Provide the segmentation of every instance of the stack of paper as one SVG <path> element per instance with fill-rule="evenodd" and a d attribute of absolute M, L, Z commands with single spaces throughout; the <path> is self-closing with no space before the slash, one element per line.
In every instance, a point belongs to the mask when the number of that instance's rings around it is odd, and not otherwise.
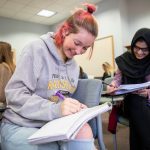
<path fill-rule="evenodd" d="M 87 122 L 99 114 L 103 113 L 113 108 L 111 103 L 104 103 L 104 104 L 90 108 L 88 108 L 84 109 L 77 113 L 54 120 L 49 122 L 28 138 L 28 141 L 33 144 L 39 144 L 56 141 L 63 140 L 67 140 L 75 138 L 75 136 L 81 127 Z"/>
<path fill-rule="evenodd" d="M 150 85 L 150 81 L 147 82 L 139 84 L 128 84 L 120 85 L 116 91 L 111 94 L 113 95 L 119 95 L 129 93 L 140 90 L 141 89 L 148 88 Z"/>

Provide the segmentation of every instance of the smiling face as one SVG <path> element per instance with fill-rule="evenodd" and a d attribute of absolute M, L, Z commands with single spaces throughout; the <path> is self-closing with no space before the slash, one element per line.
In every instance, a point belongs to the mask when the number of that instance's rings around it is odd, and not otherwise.
<path fill-rule="evenodd" d="M 142 59 L 149 55 L 150 51 L 149 53 L 149 49 L 146 43 L 147 42 L 141 41 L 137 41 L 134 46 L 133 48 L 133 52 L 134 52 L 136 58 L 138 59 Z"/>
<path fill-rule="evenodd" d="M 95 37 L 90 33 L 85 30 L 86 29 L 80 28 L 79 29 L 78 33 L 72 33 L 68 34 L 66 33 L 63 44 L 61 52 L 62 54 L 63 59 L 66 61 L 67 59 L 71 59 L 72 58 L 76 55 L 80 55 L 86 52 L 87 49 L 92 46 L 94 42 L 96 37 Z"/>

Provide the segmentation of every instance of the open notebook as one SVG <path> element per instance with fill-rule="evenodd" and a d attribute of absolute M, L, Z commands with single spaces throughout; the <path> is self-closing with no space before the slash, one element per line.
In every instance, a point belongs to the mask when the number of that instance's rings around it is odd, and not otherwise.
<path fill-rule="evenodd" d="M 108 94 L 112 95 L 120 95 L 133 92 L 135 91 L 139 91 L 138 90 L 150 87 L 150 81 L 147 82 L 139 84 L 128 84 L 120 85 L 117 90 L 111 93 Z"/>
<path fill-rule="evenodd" d="M 77 113 L 67 116 L 51 121 L 46 124 L 31 136 L 28 139 L 29 143 L 35 144 L 39 144 L 56 141 L 74 139 L 77 133 L 82 126 L 91 119 L 98 115 L 99 114 L 103 113 L 113 108 L 111 103 L 104 103 L 104 104 L 97 106 L 96 106 L 89 108 L 84 109 Z"/>

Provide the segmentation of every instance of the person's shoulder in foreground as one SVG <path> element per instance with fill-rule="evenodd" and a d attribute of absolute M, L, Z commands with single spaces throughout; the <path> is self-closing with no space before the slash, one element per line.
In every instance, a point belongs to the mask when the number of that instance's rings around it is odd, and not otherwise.
<path fill-rule="evenodd" d="M 5 95 L 4 90 L 6 86 L 6 85 L 8 82 L 14 71 L 15 67 L 14 63 L 13 62 L 13 58 L 11 46 L 8 42 L 0 41 L 0 102 L 4 104 L 5 106 L 6 104 Z"/>

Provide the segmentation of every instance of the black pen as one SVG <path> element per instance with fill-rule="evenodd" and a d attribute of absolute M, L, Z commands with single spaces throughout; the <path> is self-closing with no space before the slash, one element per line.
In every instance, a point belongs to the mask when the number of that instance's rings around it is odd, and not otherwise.
<path fill-rule="evenodd" d="M 102 82 L 102 83 L 111 87 L 117 88 L 116 87 L 103 81 Z"/>

